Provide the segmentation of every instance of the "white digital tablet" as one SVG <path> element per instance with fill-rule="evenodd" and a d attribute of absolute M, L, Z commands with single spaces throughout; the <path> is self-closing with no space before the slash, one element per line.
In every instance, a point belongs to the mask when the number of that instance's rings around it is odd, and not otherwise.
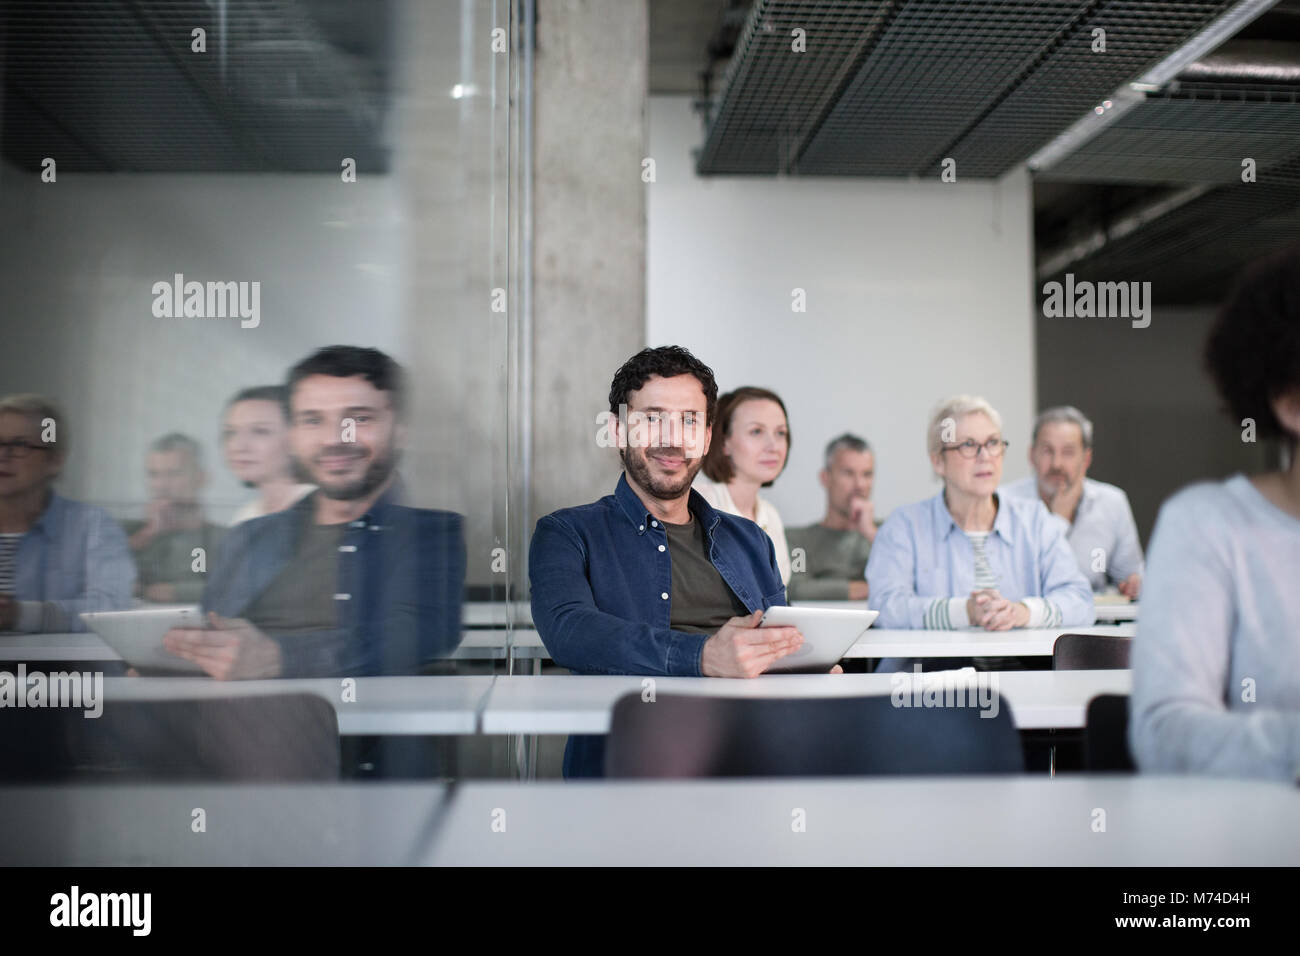
<path fill-rule="evenodd" d="M 759 627 L 784 626 L 796 626 L 804 637 L 804 643 L 797 651 L 780 659 L 768 669 L 767 673 L 794 672 L 828 672 L 868 630 L 878 615 L 879 611 L 805 607 L 774 606 L 766 610 Z"/>
<path fill-rule="evenodd" d="M 203 617 L 199 605 L 178 607 L 153 608 L 136 610 L 81 613 L 80 618 L 131 666 L 136 668 L 163 669 L 176 672 L 204 673 L 198 664 L 170 653 L 162 645 L 162 637 L 173 627 L 203 627 Z"/>

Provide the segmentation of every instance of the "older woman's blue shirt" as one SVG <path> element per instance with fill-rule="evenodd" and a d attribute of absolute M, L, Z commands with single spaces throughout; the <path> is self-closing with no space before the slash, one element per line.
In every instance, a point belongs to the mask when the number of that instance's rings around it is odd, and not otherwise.
<path fill-rule="evenodd" d="M 869 607 L 880 612 L 876 628 L 921 629 L 926 609 L 937 599 L 968 596 L 974 588 L 974 551 L 970 540 L 952 517 L 941 492 L 931 498 L 896 509 L 878 530 L 865 573 L 869 584 Z M 1017 500 L 1005 495 L 998 499 L 997 515 L 986 545 L 989 563 L 998 581 L 998 593 L 1013 601 L 1035 596 L 1053 603 L 1060 609 L 1064 626 L 1085 626 L 1096 621 L 1092 590 L 1080 570 L 1059 521 L 1054 519 L 1040 501 Z"/>

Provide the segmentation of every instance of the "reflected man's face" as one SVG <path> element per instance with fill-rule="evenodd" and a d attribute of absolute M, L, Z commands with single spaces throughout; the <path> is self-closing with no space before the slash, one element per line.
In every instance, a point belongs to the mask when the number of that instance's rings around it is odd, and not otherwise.
<path fill-rule="evenodd" d="M 294 458 L 327 497 L 342 500 L 361 499 L 383 484 L 395 469 L 405 438 L 405 428 L 398 423 L 388 392 L 378 389 L 363 376 L 339 377 L 318 374 L 306 377 L 295 385 L 290 398 L 291 411 L 290 444 Z"/>
<path fill-rule="evenodd" d="M 167 451 L 150 451 L 146 457 L 146 474 L 150 499 L 158 501 L 165 501 L 188 505 L 196 502 L 203 483 L 203 473 L 189 451 L 184 449 L 174 449 Z"/>

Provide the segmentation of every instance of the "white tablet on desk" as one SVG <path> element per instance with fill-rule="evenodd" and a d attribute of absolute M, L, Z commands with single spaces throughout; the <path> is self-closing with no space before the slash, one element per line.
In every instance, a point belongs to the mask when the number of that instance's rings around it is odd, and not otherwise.
<path fill-rule="evenodd" d="M 95 633 L 115 650 L 130 666 L 137 668 L 162 669 L 175 672 L 204 673 L 198 664 L 170 653 L 163 647 L 162 638 L 171 629 L 177 627 L 199 628 L 204 626 L 201 608 L 197 605 L 178 607 L 153 608 L 137 610 L 81 613 L 80 617 Z"/>
<path fill-rule="evenodd" d="M 869 629 L 880 612 L 868 610 L 776 606 L 767 608 L 759 627 L 796 626 L 804 637 L 804 643 L 798 650 L 776 661 L 765 673 L 796 672 L 828 672 Z"/>

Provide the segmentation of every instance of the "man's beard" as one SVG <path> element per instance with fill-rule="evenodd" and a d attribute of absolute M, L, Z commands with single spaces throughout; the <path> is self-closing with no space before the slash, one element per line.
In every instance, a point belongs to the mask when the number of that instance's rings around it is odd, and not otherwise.
<path fill-rule="evenodd" d="M 374 459 L 360 478 L 346 485 L 331 487 L 321 480 L 316 482 L 322 494 L 329 499 L 342 501 L 355 500 L 366 497 L 385 482 L 395 470 L 400 454 L 391 450 L 385 457 Z"/>
<path fill-rule="evenodd" d="M 1054 475 L 1049 475 L 1047 479 L 1040 481 L 1040 493 L 1051 496 L 1069 492 L 1075 487 L 1075 483 L 1070 480 L 1069 476 L 1058 473 Z"/>
<path fill-rule="evenodd" d="M 649 469 L 647 458 L 648 453 L 664 450 L 669 451 L 680 451 L 680 449 L 670 448 L 630 449 L 620 449 L 620 456 L 628 473 L 634 480 L 637 485 L 659 500 L 676 500 L 687 492 L 703 463 L 703 457 L 685 458 L 686 473 L 677 481 L 655 479 Z"/>

